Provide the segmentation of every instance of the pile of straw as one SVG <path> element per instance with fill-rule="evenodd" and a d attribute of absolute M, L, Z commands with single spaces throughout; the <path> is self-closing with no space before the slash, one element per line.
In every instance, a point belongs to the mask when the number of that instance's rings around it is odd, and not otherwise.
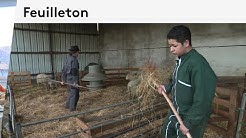
<path fill-rule="evenodd" d="M 44 90 L 40 87 L 34 87 L 26 89 L 20 90 L 16 90 L 15 93 L 16 110 L 18 117 L 18 121 L 24 124 L 24 123 L 53 118 L 64 115 L 72 114 L 80 112 L 84 110 L 92 109 L 103 106 L 115 103 L 126 101 L 128 99 L 125 95 L 126 87 L 124 86 L 112 86 L 107 88 L 106 88 L 96 92 L 90 92 L 86 91 L 80 93 L 80 97 L 77 108 L 78 108 L 78 111 L 70 112 L 64 108 L 66 99 L 68 95 L 66 87 L 61 87 L 55 90 L 49 91 Z M 76 131 L 80 128 L 76 124 L 75 116 L 70 118 L 60 119 L 59 120 L 47 122 L 42 124 L 29 126 L 27 127 L 23 127 L 22 131 L 23 137 L 28 138 L 32 138 L 36 137 L 40 138 L 55 137 L 59 136 Z M 101 111 L 93 113 L 96 115 L 101 115 L 106 114 L 107 110 Z M 79 137 L 80 136 L 74 136 L 74 138 Z"/>
<path fill-rule="evenodd" d="M 159 97 L 159 92 L 158 94 L 157 89 L 158 85 L 166 83 L 168 83 L 170 79 L 172 72 L 172 66 L 168 65 L 162 68 L 156 68 L 154 64 L 150 62 L 149 61 L 146 65 L 141 68 L 140 67 L 141 81 L 137 87 L 137 89 L 135 95 L 139 100 L 140 102 L 141 107 L 144 109 L 152 106 L 156 100 L 157 97 Z"/>

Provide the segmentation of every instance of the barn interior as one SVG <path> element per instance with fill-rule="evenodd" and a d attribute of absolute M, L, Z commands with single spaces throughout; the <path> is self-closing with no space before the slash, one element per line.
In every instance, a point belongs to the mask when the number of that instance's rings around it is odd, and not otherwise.
<path fill-rule="evenodd" d="M 163 23 L 131 23 L 66 24 L 29 24 L 15 23 L 11 49 L 8 80 L 9 94 L 5 99 L 4 107 L 5 117 L 3 121 L 3 136 L 10 136 L 31 138 L 36 137 L 40 138 L 53 137 L 87 137 L 91 138 L 116 137 L 160 137 L 160 129 L 167 113 L 169 107 L 164 97 L 155 93 L 151 96 L 152 102 L 142 105 L 138 98 L 132 96 L 127 86 L 130 80 L 126 80 L 126 77 L 129 72 L 138 71 L 143 67 L 150 64 L 158 68 L 167 71 L 159 76 L 163 78 L 168 79 L 172 73 L 175 58 L 169 51 L 169 47 L 167 44 L 166 35 L 170 28 L 179 24 Z M 246 136 L 246 129 L 244 125 L 239 125 L 244 123 L 246 115 L 241 113 L 243 100 L 246 86 L 246 62 L 243 62 L 246 55 L 246 24 L 214 23 L 184 23 L 191 29 L 192 35 L 192 47 L 205 57 L 219 78 L 217 83 L 216 94 L 213 103 L 213 114 L 210 119 L 204 137 L 207 138 L 220 138 L 233 137 L 240 135 L 242 137 Z M 72 45 L 77 45 L 80 49 L 78 58 L 80 73 L 80 97 L 77 111 L 70 112 L 64 108 L 67 95 L 67 85 L 60 85 L 61 73 L 64 61 L 69 52 L 68 50 Z M 100 70 L 97 74 L 102 74 L 106 77 L 98 80 L 103 83 L 103 87 L 93 87 L 93 89 L 88 89 L 89 86 L 98 85 L 98 82 L 93 82 L 93 80 L 86 80 L 86 76 L 94 69 L 95 65 L 100 65 Z M 37 74 L 45 74 L 50 76 L 49 81 L 53 83 L 47 85 L 37 84 Z"/>

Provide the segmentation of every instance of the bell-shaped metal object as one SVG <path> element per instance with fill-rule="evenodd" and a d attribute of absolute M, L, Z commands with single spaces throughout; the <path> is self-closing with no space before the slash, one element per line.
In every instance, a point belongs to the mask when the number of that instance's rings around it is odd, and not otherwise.
<path fill-rule="evenodd" d="M 95 90 L 99 88 L 102 88 L 104 85 L 103 80 L 107 79 L 106 78 L 106 76 L 102 71 L 102 69 L 100 65 L 93 65 L 89 66 L 89 73 L 85 75 L 82 79 L 82 81 L 88 81 L 89 83 L 90 84 L 86 86 L 90 89 L 88 90 Z"/>

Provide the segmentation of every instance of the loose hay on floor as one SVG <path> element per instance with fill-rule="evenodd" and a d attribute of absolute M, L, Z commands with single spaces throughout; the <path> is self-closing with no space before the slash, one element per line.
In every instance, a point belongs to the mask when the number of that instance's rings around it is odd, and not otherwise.
<path fill-rule="evenodd" d="M 15 90 L 15 95 L 17 111 L 18 116 L 20 116 L 20 122 L 24 123 L 41 120 L 42 119 L 48 119 L 63 115 L 71 114 L 69 111 L 64 109 L 65 105 L 65 101 L 68 94 L 65 87 L 58 88 L 57 90 L 49 91 L 43 90 L 39 87 L 34 87 L 32 88 L 16 91 Z M 78 103 L 78 109 L 75 113 L 82 111 L 116 103 L 123 102 L 129 100 L 126 94 L 126 86 L 111 86 L 94 93 L 85 91 L 80 93 L 80 99 Z M 39 125 L 35 125 L 23 128 L 23 136 L 26 138 L 40 138 L 55 137 L 77 131 L 78 127 L 74 117 L 68 118 L 45 123 Z M 209 129 L 207 129 L 205 133 L 204 138 L 223 138 L 215 132 Z M 107 114 L 107 112 L 111 112 L 107 109 L 91 114 L 99 116 Z M 127 137 L 136 136 L 139 132 L 139 131 L 135 131 L 124 134 L 123 136 Z M 160 122 L 154 123 L 153 122 L 152 126 L 159 128 L 163 121 L 163 118 Z M 139 128 L 140 132 L 144 132 L 144 127 L 140 129 Z M 75 138 L 80 136 L 72 136 Z M 111 110 L 118 110 L 115 108 Z M 145 126 L 149 128 L 151 126 Z"/>
<path fill-rule="evenodd" d="M 64 115 L 73 114 L 65 109 L 65 102 L 68 95 L 66 87 L 62 87 L 55 90 L 51 91 L 42 90 L 41 87 L 34 87 L 25 90 L 15 91 L 15 95 L 16 111 L 22 123 L 24 123 L 53 118 Z M 101 90 L 101 91 L 93 93 L 94 92 L 89 92 L 85 91 L 80 93 L 80 97 L 77 108 L 78 108 L 78 111 L 72 113 L 77 113 L 84 110 L 100 107 L 111 104 L 116 103 L 122 102 L 127 100 L 127 97 L 125 96 L 126 86 L 113 86 Z M 58 120 L 37 125 L 29 126 L 23 128 L 23 133 L 24 137 L 28 138 L 32 138 L 36 137 L 41 138 L 51 137 L 55 137 L 76 131 L 78 127 L 77 128 L 76 122 L 74 118 L 66 118 Z M 100 114 L 103 114 L 101 110 Z"/>

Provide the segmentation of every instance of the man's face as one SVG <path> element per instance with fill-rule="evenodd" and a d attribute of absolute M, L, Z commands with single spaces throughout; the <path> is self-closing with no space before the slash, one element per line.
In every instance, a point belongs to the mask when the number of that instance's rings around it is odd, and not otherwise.
<path fill-rule="evenodd" d="M 170 49 L 170 52 L 174 55 L 178 57 L 182 56 L 183 54 L 187 53 L 187 48 L 188 50 L 187 46 L 188 48 L 187 41 L 189 44 L 188 40 L 185 41 L 183 45 L 175 40 L 176 39 L 168 39 L 168 45 Z"/>
<path fill-rule="evenodd" d="M 74 55 L 77 57 L 78 57 L 79 53 L 79 51 L 76 51 Z"/>

